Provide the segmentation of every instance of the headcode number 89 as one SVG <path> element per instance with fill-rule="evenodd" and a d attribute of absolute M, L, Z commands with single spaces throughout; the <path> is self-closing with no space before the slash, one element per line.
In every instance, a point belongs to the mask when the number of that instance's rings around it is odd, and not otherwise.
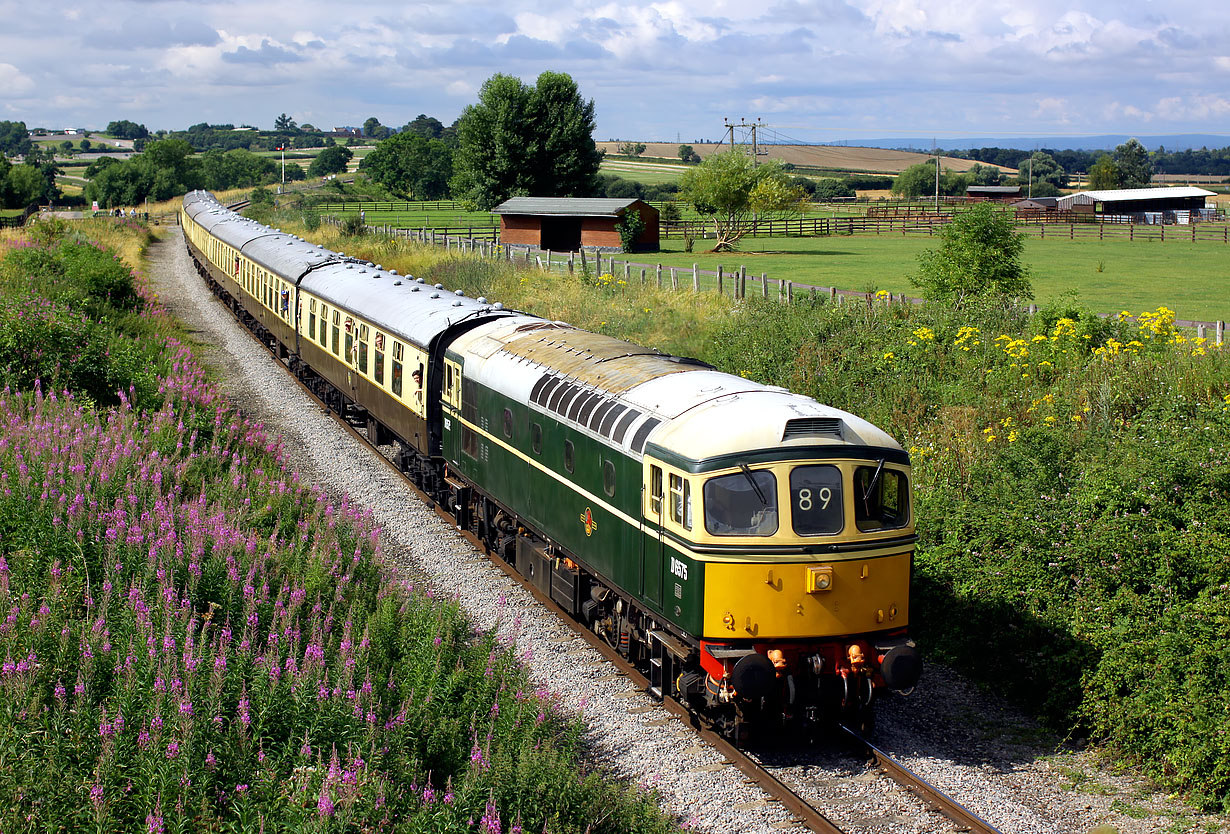
<path fill-rule="evenodd" d="M 806 512 L 813 509 L 813 491 L 809 488 L 803 488 L 798 491 L 798 510 Z M 832 490 L 828 487 L 823 487 L 814 494 L 820 503 L 821 510 L 827 510 L 832 498 Z"/>

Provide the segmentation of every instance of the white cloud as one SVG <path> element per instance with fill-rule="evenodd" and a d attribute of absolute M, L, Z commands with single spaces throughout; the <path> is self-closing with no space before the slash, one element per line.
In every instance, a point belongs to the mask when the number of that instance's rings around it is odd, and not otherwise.
<path fill-rule="evenodd" d="M 0 89 L 4 89 L 10 96 L 22 96 L 35 90 L 35 84 L 33 80 L 22 72 L 14 65 L 6 63 L 0 63 Z"/>

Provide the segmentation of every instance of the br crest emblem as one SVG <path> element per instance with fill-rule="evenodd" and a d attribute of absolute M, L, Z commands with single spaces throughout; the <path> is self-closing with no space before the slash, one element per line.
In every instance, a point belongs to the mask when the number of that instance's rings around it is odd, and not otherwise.
<path fill-rule="evenodd" d="M 593 517 L 591 508 L 587 507 L 584 513 L 580 517 L 584 527 L 587 537 L 591 536 L 598 526 Z"/>

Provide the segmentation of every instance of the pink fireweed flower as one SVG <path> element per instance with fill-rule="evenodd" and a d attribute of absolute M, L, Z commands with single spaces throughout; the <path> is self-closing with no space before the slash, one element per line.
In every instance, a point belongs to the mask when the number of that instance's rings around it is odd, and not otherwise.
<path fill-rule="evenodd" d="M 326 819 L 332 817 L 334 812 L 334 804 L 329 794 L 328 789 L 323 787 L 318 802 L 317 810 L 319 818 Z"/>

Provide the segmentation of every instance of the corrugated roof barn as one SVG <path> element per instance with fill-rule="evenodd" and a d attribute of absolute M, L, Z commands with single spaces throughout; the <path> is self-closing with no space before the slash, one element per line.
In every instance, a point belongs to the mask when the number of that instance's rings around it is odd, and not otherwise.
<path fill-rule="evenodd" d="M 1086 191 L 1061 197 L 1058 202 L 1058 209 L 1084 213 L 1097 213 L 1111 215 L 1135 215 L 1174 212 L 1186 212 L 1194 215 L 1206 207 L 1206 197 L 1214 196 L 1214 192 L 1192 186 Z"/>
<path fill-rule="evenodd" d="M 637 240 L 635 251 L 656 251 L 659 247 L 659 210 L 640 200 L 601 198 L 554 198 L 514 197 L 496 206 L 492 211 L 500 216 L 500 239 L 502 243 L 528 245 L 556 251 L 573 251 L 583 248 L 617 250 L 622 247 L 617 224 L 630 211 L 639 214 L 644 228 Z"/>

